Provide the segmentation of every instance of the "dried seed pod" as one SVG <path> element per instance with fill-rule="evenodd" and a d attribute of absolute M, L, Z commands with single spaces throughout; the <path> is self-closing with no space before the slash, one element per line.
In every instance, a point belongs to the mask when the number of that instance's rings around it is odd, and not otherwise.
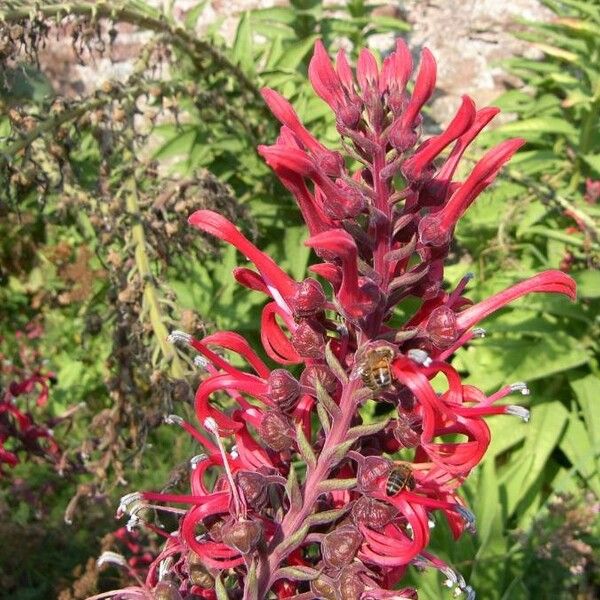
<path fill-rule="evenodd" d="M 197 585 L 205 589 L 213 589 L 215 584 L 214 579 L 203 565 L 199 556 L 195 552 L 190 551 L 187 558 L 188 564 L 188 569 L 190 580 L 194 585 Z"/>
<path fill-rule="evenodd" d="M 458 338 L 459 334 L 455 311 L 445 306 L 440 306 L 433 310 L 428 320 L 426 327 L 426 334 L 434 345 L 440 349 L 445 349 L 451 346 Z"/>
<path fill-rule="evenodd" d="M 247 503 L 253 508 L 258 511 L 262 510 L 266 506 L 268 499 L 268 486 L 266 478 L 259 473 L 250 471 L 241 471 L 235 474 L 236 481 L 242 492 Z"/>
<path fill-rule="evenodd" d="M 321 543 L 321 551 L 325 564 L 333 568 L 341 568 L 349 564 L 354 559 L 355 555 L 363 540 L 363 536 L 355 526 L 351 525 L 345 525 L 338 528 L 325 536 Z"/>
<path fill-rule="evenodd" d="M 286 369 L 275 369 L 270 374 L 268 380 L 268 395 L 278 408 L 285 412 L 291 412 L 295 407 L 300 394 L 300 384 Z"/>
<path fill-rule="evenodd" d="M 377 456 L 367 456 L 359 465 L 357 479 L 358 486 L 362 491 L 367 492 L 373 490 L 378 480 L 388 476 L 392 469 L 392 463 L 387 459 Z"/>
<path fill-rule="evenodd" d="M 314 329 L 312 325 L 304 319 L 296 328 L 292 336 L 292 344 L 296 351 L 303 357 L 316 359 L 323 358 L 325 349 L 325 341 L 322 333 Z"/>
<path fill-rule="evenodd" d="M 340 600 L 360 600 L 360 599 L 365 587 L 359 576 L 360 572 L 365 568 L 361 566 L 350 565 L 342 569 L 339 578 L 339 584 L 338 588 L 339 592 Z"/>
<path fill-rule="evenodd" d="M 225 544 L 236 549 L 241 553 L 245 555 L 253 552 L 262 539 L 263 529 L 262 523 L 250 520 L 239 520 L 235 521 L 231 521 L 225 524 L 222 529 L 222 539 Z"/>
<path fill-rule="evenodd" d="M 326 296 L 320 283 L 312 278 L 307 278 L 299 283 L 293 296 L 291 302 L 294 317 L 298 319 L 311 317 L 324 310 L 326 302 Z"/>
<path fill-rule="evenodd" d="M 323 574 L 322 574 L 311 582 L 311 590 L 320 600 L 337 600 L 336 587 L 337 587 L 332 579 Z"/>
<path fill-rule="evenodd" d="M 394 507 L 388 504 L 367 496 L 363 496 L 354 503 L 352 508 L 351 515 L 354 522 L 358 525 L 364 525 L 374 529 L 381 529 L 395 518 L 398 512 Z"/>
<path fill-rule="evenodd" d="M 153 596 L 154 600 L 182 600 L 182 597 L 179 592 L 177 588 L 173 583 L 166 581 L 160 581 L 155 588 L 153 592 Z"/>
<path fill-rule="evenodd" d="M 290 449 L 294 442 L 294 433 L 289 419 L 282 413 L 278 411 L 267 411 L 263 417 L 259 429 L 259 433 L 261 438 L 269 447 L 278 452 Z"/>

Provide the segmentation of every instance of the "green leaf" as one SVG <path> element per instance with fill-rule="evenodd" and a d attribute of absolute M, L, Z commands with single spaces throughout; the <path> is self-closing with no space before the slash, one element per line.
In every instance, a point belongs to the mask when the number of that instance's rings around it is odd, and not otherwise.
<path fill-rule="evenodd" d="M 304 522 L 311 527 L 318 525 L 327 524 L 337 520 L 346 514 L 350 508 L 350 504 L 348 504 L 342 508 L 324 511 L 319 512 L 309 516 Z"/>
<path fill-rule="evenodd" d="M 587 270 L 585 271 L 581 271 L 577 273 L 573 273 L 572 276 L 577 283 L 577 295 L 581 298 L 600 298 L 600 271 L 596 270 Z"/>
<path fill-rule="evenodd" d="M 215 591 L 217 596 L 217 600 L 228 600 L 229 597 L 226 589 L 221 579 L 221 575 L 220 574 L 215 577 Z"/>
<path fill-rule="evenodd" d="M 350 478 L 348 479 L 333 479 L 321 481 L 318 485 L 317 488 L 320 493 L 354 489 L 357 483 L 356 478 Z"/>
<path fill-rule="evenodd" d="M 339 417 L 341 413 L 339 407 L 325 389 L 321 383 L 317 378 L 316 380 L 316 384 L 317 402 L 324 407 L 333 418 Z"/>
<path fill-rule="evenodd" d="M 596 175 L 600 177 L 600 154 L 587 154 L 585 155 L 580 155 L 581 157 L 588 165 L 591 168 L 595 171 Z"/>
<path fill-rule="evenodd" d="M 553 117 L 533 117 L 535 118 L 526 119 L 512 122 L 502 126 L 501 131 L 506 134 L 523 134 L 538 133 L 545 134 L 552 133 L 565 135 L 569 137 L 576 138 L 578 133 L 576 128 L 567 121 L 561 118 Z"/>
<path fill-rule="evenodd" d="M 520 502 L 527 494 L 543 471 L 552 452 L 559 443 L 568 419 L 568 413 L 562 404 L 557 401 L 543 403 L 532 408 L 528 434 L 523 449 L 518 455 L 517 459 L 501 476 L 500 481 L 505 489 L 508 515 L 512 515 Z"/>
<path fill-rule="evenodd" d="M 600 498 L 600 477 L 598 473 L 596 460 L 598 456 L 598 449 L 594 448 L 591 438 L 583 424 L 572 412 L 569 417 L 568 425 L 565 431 L 560 444 L 560 448 L 571 462 L 579 473 L 585 482 L 594 492 Z"/>
<path fill-rule="evenodd" d="M 287 47 L 277 62 L 275 66 L 280 69 L 296 70 L 303 60 L 313 48 L 315 42 L 320 36 L 316 34 L 310 36 L 307 38 L 294 43 Z"/>
<path fill-rule="evenodd" d="M 587 431 L 590 437 L 592 446 L 596 455 L 600 452 L 600 411 L 598 391 L 600 390 L 600 377 L 593 374 L 576 380 L 570 381 L 570 384 L 576 396 L 578 403 L 581 408 Z"/>
<path fill-rule="evenodd" d="M 244 72 L 249 75 L 254 74 L 254 61 L 252 35 L 251 14 L 247 10 L 241 18 L 237 28 L 232 50 L 232 58 L 234 63 L 239 65 Z"/>
<path fill-rule="evenodd" d="M 205 8 L 208 0 L 200 0 L 196 5 L 189 9 L 185 15 L 184 24 L 186 29 L 194 31 L 198 20 Z"/>
<path fill-rule="evenodd" d="M 316 408 L 320 423 L 325 433 L 328 434 L 331 429 L 331 425 L 329 415 L 323 405 L 319 402 L 316 403 Z"/>
<path fill-rule="evenodd" d="M 274 574 L 272 580 L 275 581 L 279 579 L 289 579 L 295 581 L 310 581 L 316 579 L 321 572 L 308 566 L 298 565 L 296 566 L 283 567 L 277 570 Z"/>

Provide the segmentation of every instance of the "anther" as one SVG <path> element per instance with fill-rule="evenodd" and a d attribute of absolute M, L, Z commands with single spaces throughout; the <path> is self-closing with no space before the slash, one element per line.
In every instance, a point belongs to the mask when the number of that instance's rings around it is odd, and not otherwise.
<path fill-rule="evenodd" d="M 429 367 L 433 360 L 429 357 L 428 353 L 423 350 L 419 349 L 410 349 L 407 354 L 412 361 L 425 367 Z"/>
<path fill-rule="evenodd" d="M 190 459 L 190 466 L 192 470 L 196 470 L 198 463 L 199 463 L 205 460 L 205 459 L 209 457 L 205 454 L 198 454 Z"/>
<path fill-rule="evenodd" d="M 514 383 L 509 385 L 511 392 L 519 392 L 523 395 L 526 396 L 530 395 L 530 391 L 526 383 L 524 382 L 516 382 Z"/>
<path fill-rule="evenodd" d="M 121 567 L 128 568 L 128 564 L 124 556 L 115 552 L 111 551 L 104 551 L 96 561 L 97 567 L 100 567 L 106 564 L 114 564 Z"/>
<path fill-rule="evenodd" d="M 485 338 L 487 333 L 485 329 L 480 327 L 477 327 L 472 330 L 473 337 L 476 338 Z"/>
<path fill-rule="evenodd" d="M 516 405 L 508 405 L 506 408 L 505 414 L 513 415 L 519 417 L 524 422 L 529 422 L 530 418 L 530 411 L 522 406 Z"/>
<path fill-rule="evenodd" d="M 476 527 L 476 521 L 475 516 L 470 510 L 465 507 L 461 505 L 456 505 L 455 509 L 460 515 L 465 522 L 466 526 L 466 530 L 470 533 L 475 534 L 477 530 Z"/>
<path fill-rule="evenodd" d="M 140 510 L 144 507 L 145 503 L 142 495 L 138 492 L 134 492 L 125 495 L 121 498 L 119 506 L 117 510 L 117 517 L 120 518 L 124 514 L 128 514 L 132 516 L 136 514 Z"/>
<path fill-rule="evenodd" d="M 165 424 L 176 425 L 180 425 L 180 426 L 184 423 L 184 419 L 177 415 L 173 414 L 170 414 L 165 416 L 163 420 Z"/>
<path fill-rule="evenodd" d="M 170 573 L 173 566 L 173 558 L 168 556 L 165 560 L 161 561 L 159 565 L 158 576 L 158 580 L 161 581 L 165 580 Z"/>
<path fill-rule="evenodd" d="M 204 357 L 199 355 L 195 357 L 194 356 L 193 362 L 195 366 L 199 368 L 205 369 L 209 366 L 210 362 Z"/>
<path fill-rule="evenodd" d="M 189 334 L 180 330 L 173 330 L 167 337 L 167 341 L 172 344 L 177 344 L 175 343 L 182 342 L 188 344 L 190 344 L 192 340 L 192 336 Z"/>

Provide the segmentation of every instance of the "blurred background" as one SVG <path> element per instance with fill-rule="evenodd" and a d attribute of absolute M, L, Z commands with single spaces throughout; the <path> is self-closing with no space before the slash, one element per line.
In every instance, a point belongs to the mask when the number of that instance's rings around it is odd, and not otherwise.
<path fill-rule="evenodd" d="M 470 297 L 476 300 L 543 269 L 560 268 L 577 279 L 579 300 L 572 304 L 535 294 L 486 321 L 487 337 L 459 352 L 453 362 L 470 382 L 489 392 L 514 381 L 527 380 L 532 394 L 521 399 L 533 412 L 530 424 L 492 416 L 493 444 L 463 490 L 478 519 L 478 533 L 455 544 L 441 519 L 434 528 L 433 550 L 461 571 L 483 599 L 597 599 L 600 589 L 599 520 L 600 409 L 599 323 L 600 289 L 600 0 L 456 0 L 385 2 L 300 0 L 50 1 L 6 0 L 0 4 L 0 564 L 0 598 L 76 600 L 127 583 L 116 569 L 97 571 L 95 560 L 104 549 L 122 552 L 141 575 L 158 549 L 159 539 L 143 533 L 128 533 L 114 516 L 120 495 L 139 489 L 167 490 L 183 486 L 194 444 L 162 421 L 165 414 L 188 411 L 201 373 L 166 342 L 167 332 L 176 328 L 201 336 L 217 328 L 234 329 L 258 344 L 260 299 L 237 288 L 230 274 L 240 257 L 186 227 L 187 214 L 208 207 L 226 214 L 295 277 L 302 277 L 311 259 L 297 208 L 255 152 L 258 143 L 273 143 L 279 127 L 264 106 L 258 90 L 266 84 L 290 99 L 313 134 L 332 146 L 339 144 L 331 114 L 307 83 L 306 73 L 315 40 L 321 37 L 332 53 L 342 45 L 353 56 L 365 44 L 385 55 L 401 35 L 417 56 L 423 45 L 431 49 L 438 60 L 438 88 L 427 114 L 426 133 L 434 133 L 453 116 L 463 92 L 473 96 L 479 106 L 494 104 L 505 111 L 468 160 L 501 139 L 520 135 L 528 142 L 499 179 L 462 219 L 447 276 L 449 286 L 471 271 Z M 451 597 L 435 573 L 409 573 L 424 600 Z"/>

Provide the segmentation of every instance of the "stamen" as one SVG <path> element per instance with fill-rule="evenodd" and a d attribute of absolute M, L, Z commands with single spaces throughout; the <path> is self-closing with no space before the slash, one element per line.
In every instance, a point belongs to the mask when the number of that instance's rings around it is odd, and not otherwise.
<path fill-rule="evenodd" d="M 115 552 L 111 551 L 104 551 L 96 561 L 97 567 L 100 567 L 106 564 L 112 564 L 126 568 L 130 567 L 129 566 L 124 556 Z"/>
<path fill-rule="evenodd" d="M 190 344 L 192 340 L 192 336 L 184 331 L 178 330 L 173 330 L 167 337 L 167 341 L 172 344 L 175 344 L 179 342 Z"/>
<path fill-rule="evenodd" d="M 140 525 L 141 521 L 141 519 L 136 515 L 132 515 L 126 524 L 126 530 L 130 533 L 131 533 Z"/>
<path fill-rule="evenodd" d="M 520 392 L 522 395 L 526 396 L 530 395 L 530 391 L 526 383 L 524 382 L 514 382 L 516 383 L 510 384 L 511 393 L 512 392 Z"/>
<path fill-rule="evenodd" d="M 117 510 L 117 518 L 119 518 L 125 514 L 128 514 L 132 516 L 136 515 L 138 511 L 145 507 L 146 504 L 142 496 L 139 492 L 134 492 L 125 495 L 121 498 L 119 506 Z"/>
<path fill-rule="evenodd" d="M 460 515 L 465 522 L 467 531 L 472 534 L 476 534 L 477 531 L 476 526 L 476 519 L 474 514 L 467 508 L 461 505 L 456 505 L 455 509 Z"/>
<path fill-rule="evenodd" d="M 204 369 L 206 369 L 210 364 L 210 362 L 204 357 L 200 355 L 197 355 L 193 360 L 193 364 L 197 367 Z"/>
<path fill-rule="evenodd" d="M 158 576 L 158 580 L 161 581 L 165 580 L 170 573 L 173 566 L 174 560 L 173 562 L 173 557 L 169 556 L 165 560 L 161 561 L 159 565 Z"/>
<path fill-rule="evenodd" d="M 423 350 L 419 349 L 412 349 L 408 351 L 407 355 L 412 361 L 425 367 L 429 367 L 433 360 L 429 357 L 428 353 Z"/>
<path fill-rule="evenodd" d="M 474 338 L 485 338 L 487 333 L 485 329 L 480 327 L 475 327 L 477 328 L 473 328 L 472 333 Z"/>
<path fill-rule="evenodd" d="M 198 454 L 190 459 L 190 466 L 192 470 L 195 470 L 200 462 L 204 461 L 204 460 L 209 457 L 205 454 Z"/>
<path fill-rule="evenodd" d="M 510 405 L 506 407 L 505 414 L 513 415 L 519 417 L 524 422 L 529 422 L 530 418 L 530 411 L 526 408 L 516 405 Z"/>
<path fill-rule="evenodd" d="M 229 455 L 230 453 L 231 458 L 235 460 L 236 459 L 240 456 L 239 455 L 236 444 L 231 448 Z"/>
<path fill-rule="evenodd" d="M 184 421 L 185 420 L 181 417 L 177 415 L 174 414 L 170 414 L 165 416 L 163 420 L 165 424 L 176 425 L 183 425 Z"/>
<path fill-rule="evenodd" d="M 223 464 L 232 494 L 234 509 L 237 517 L 241 516 L 245 517 L 245 511 L 242 510 L 242 505 L 229 463 L 227 454 L 219 435 L 218 426 L 214 418 L 208 416 L 204 421 L 204 427 L 213 434 L 222 457 Z"/>

